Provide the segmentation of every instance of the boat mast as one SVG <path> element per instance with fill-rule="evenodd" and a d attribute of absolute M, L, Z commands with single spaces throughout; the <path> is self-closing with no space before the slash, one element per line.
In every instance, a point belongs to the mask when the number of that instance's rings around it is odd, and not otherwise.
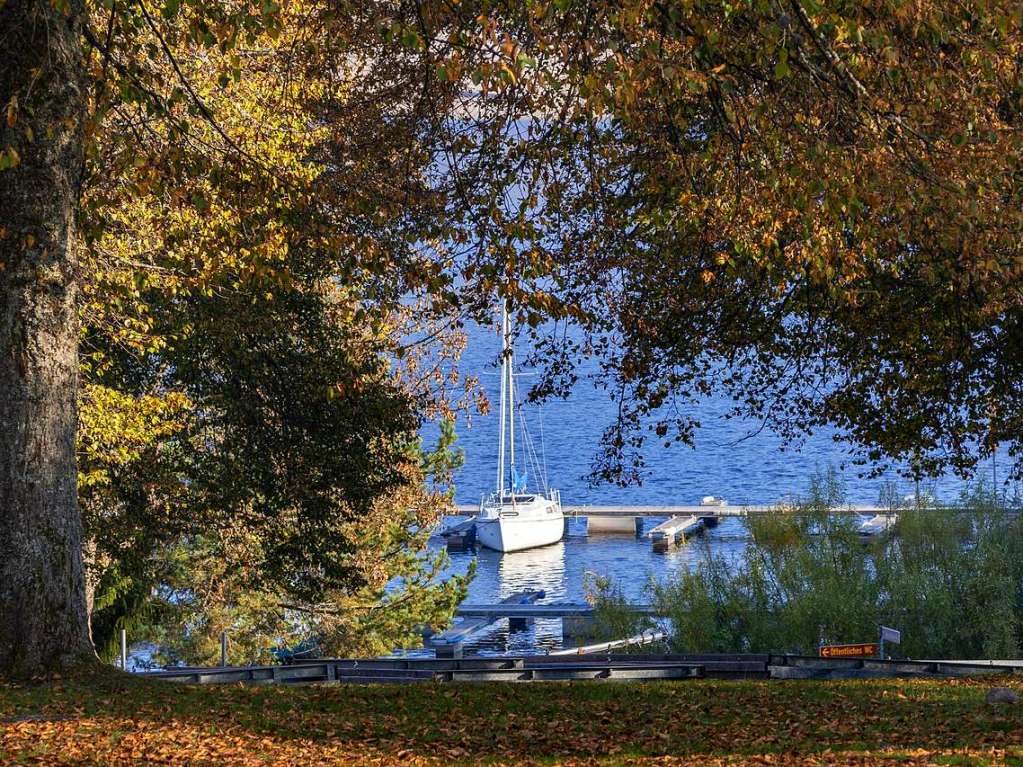
<path fill-rule="evenodd" d="M 507 376 L 509 435 L 509 443 L 512 492 L 512 499 L 513 505 L 516 491 L 515 484 L 516 480 L 515 459 L 515 394 L 513 364 L 513 353 L 508 302 L 506 301 L 504 307 L 504 324 L 505 328 L 504 353 Z"/>
<path fill-rule="evenodd" d="M 500 414 L 499 423 L 500 437 L 498 458 L 497 481 L 497 487 L 499 503 L 504 494 L 505 468 L 506 403 L 508 397 L 507 384 L 508 379 L 506 372 L 508 361 L 507 357 L 508 335 L 508 314 L 506 302 L 502 302 L 502 351 L 500 397 Z"/>

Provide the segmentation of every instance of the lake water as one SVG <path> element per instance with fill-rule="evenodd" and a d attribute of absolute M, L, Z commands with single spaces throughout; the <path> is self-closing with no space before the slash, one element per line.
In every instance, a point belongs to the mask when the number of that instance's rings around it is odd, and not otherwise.
<path fill-rule="evenodd" d="M 874 504 L 885 480 L 896 481 L 902 494 L 913 492 L 913 486 L 893 471 L 879 478 L 864 478 L 864 467 L 852 466 L 848 447 L 835 441 L 833 433 L 818 432 L 798 445 L 785 446 L 775 434 L 757 429 L 759 424 L 725 417 L 730 402 L 712 398 L 702 403 L 695 414 L 701 423 L 694 448 L 677 446 L 667 450 L 653 445 L 645 455 L 647 472 L 642 485 L 634 487 L 594 486 L 587 480 L 602 432 L 614 418 L 615 408 L 607 392 L 592 378 L 595 365 L 582 370 L 592 376 L 579 382 L 568 399 L 527 407 L 529 429 L 538 442 L 542 428 L 550 484 L 561 490 L 563 504 L 628 505 L 697 504 L 704 495 L 723 497 L 732 505 L 770 503 L 805 492 L 812 473 L 832 466 L 841 474 L 849 503 Z M 571 535 L 557 545 L 504 555 L 485 549 L 452 553 L 450 572 L 464 573 L 474 557 L 477 562 L 476 576 L 469 589 L 468 603 L 491 603 L 520 590 L 546 590 L 548 602 L 583 602 L 588 573 L 611 577 L 632 602 L 648 602 L 647 586 L 652 579 L 662 581 L 680 570 L 693 567 L 707 551 L 734 557 L 750 540 L 740 519 L 726 519 L 699 541 L 665 554 L 653 552 L 649 540 L 629 535 Z M 478 504 L 481 495 L 494 489 L 499 418 L 493 413 L 461 420 L 455 425 L 466 463 L 456 476 L 456 499 L 463 504 Z M 502 619 L 467 643 L 467 651 L 487 654 L 529 652 L 561 645 L 560 620 L 538 620 L 526 632 L 510 632 Z M 500 382 L 496 366 L 501 339 L 492 328 L 473 328 L 460 368 L 478 375 L 496 412 Z M 944 478 L 927 486 L 938 498 L 955 499 L 963 484 L 955 478 Z M 524 377 L 519 385 L 524 393 L 530 378 Z M 444 542 L 437 537 L 431 545 L 442 548 Z"/>
<path fill-rule="evenodd" d="M 477 562 L 476 576 L 469 588 L 468 603 L 493 603 L 522 590 L 542 590 L 546 592 L 545 602 L 584 602 L 587 580 L 593 575 L 612 576 L 631 603 L 650 602 L 646 588 L 651 579 L 662 581 L 675 573 L 692 567 L 710 548 L 738 555 L 748 540 L 741 522 L 730 518 L 706 533 L 706 539 L 662 553 L 655 553 L 648 539 L 627 535 L 594 534 L 589 537 L 571 534 L 557 544 L 524 551 L 503 554 L 480 547 L 473 551 L 451 551 L 451 572 L 464 573 L 473 559 Z M 515 654 L 562 647 L 561 619 L 537 619 L 526 631 L 511 632 L 506 619 L 502 619 L 476 635 L 466 645 L 467 652 L 483 654 Z M 655 521 L 647 519 L 646 524 L 652 526 Z"/>
<path fill-rule="evenodd" d="M 710 397 L 691 413 L 702 424 L 695 437 L 695 448 L 678 445 L 665 449 L 655 439 L 645 453 L 646 473 L 641 486 L 623 488 L 611 485 L 592 486 L 588 480 L 603 430 L 613 422 L 616 406 L 595 377 L 600 373 L 594 363 L 581 366 L 582 378 L 567 399 L 524 408 L 530 432 L 538 444 L 542 431 L 551 485 L 561 490 L 564 504 L 603 504 L 664 505 L 697 503 L 705 494 L 727 498 L 732 505 L 775 502 L 789 495 L 804 493 L 812 472 L 832 466 L 842 474 L 850 503 L 874 504 L 885 480 L 897 481 L 907 494 L 914 488 L 893 470 L 878 478 L 863 477 L 866 467 L 853 466 L 849 447 L 834 440 L 835 432 L 820 430 L 797 445 L 785 445 L 780 438 L 753 421 L 726 417 L 732 403 L 723 397 Z M 501 339 L 495 328 L 474 327 L 469 331 L 468 344 L 460 364 L 462 372 L 477 375 L 492 405 L 491 414 L 460 418 L 456 425 L 458 444 L 465 452 L 465 464 L 455 477 L 456 497 L 460 503 L 474 504 L 495 485 L 498 420 L 499 375 L 496 367 Z M 940 498 L 956 498 L 962 483 L 951 476 L 929 484 Z M 521 371 L 520 399 L 530 385 L 529 371 Z M 526 357 L 525 340 L 518 340 L 517 358 Z M 423 430 L 427 441 L 435 435 L 434 428 Z"/>

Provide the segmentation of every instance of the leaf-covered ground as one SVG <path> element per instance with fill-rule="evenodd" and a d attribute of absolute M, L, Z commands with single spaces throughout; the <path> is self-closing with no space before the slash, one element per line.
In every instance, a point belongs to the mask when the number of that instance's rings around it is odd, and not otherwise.
<path fill-rule="evenodd" d="M 102 765 L 172 764 L 176 765 L 463 764 L 607 764 L 672 765 L 770 764 L 774 765 L 1023 764 L 1023 705 L 994 707 L 983 702 L 991 685 L 1008 685 L 1023 693 L 1023 679 L 822 682 L 702 681 L 641 683 L 431 684 L 402 686 L 194 687 L 121 677 L 43 687 L 0 687 L 0 760 L 1 764 Z"/>

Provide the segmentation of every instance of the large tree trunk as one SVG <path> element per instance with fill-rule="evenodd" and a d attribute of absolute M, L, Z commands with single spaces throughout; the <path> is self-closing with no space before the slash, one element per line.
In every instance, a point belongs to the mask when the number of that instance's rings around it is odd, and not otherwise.
<path fill-rule="evenodd" d="M 0 677 L 37 677 L 94 660 L 84 594 L 81 518 L 77 502 L 75 448 L 78 372 L 75 272 L 75 219 L 83 167 L 83 132 L 87 97 L 81 36 L 82 0 L 55 3 L 50 0 L 0 0 L 0 173 Z M 10 152 L 12 146 L 21 160 L 15 161 Z"/>

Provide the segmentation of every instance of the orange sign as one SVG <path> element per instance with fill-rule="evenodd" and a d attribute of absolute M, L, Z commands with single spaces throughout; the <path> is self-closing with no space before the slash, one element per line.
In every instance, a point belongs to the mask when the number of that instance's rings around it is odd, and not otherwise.
<path fill-rule="evenodd" d="M 831 645 L 824 645 L 820 647 L 820 657 L 829 658 L 843 658 L 866 657 L 878 655 L 878 643 L 861 643 L 859 644 Z"/>

